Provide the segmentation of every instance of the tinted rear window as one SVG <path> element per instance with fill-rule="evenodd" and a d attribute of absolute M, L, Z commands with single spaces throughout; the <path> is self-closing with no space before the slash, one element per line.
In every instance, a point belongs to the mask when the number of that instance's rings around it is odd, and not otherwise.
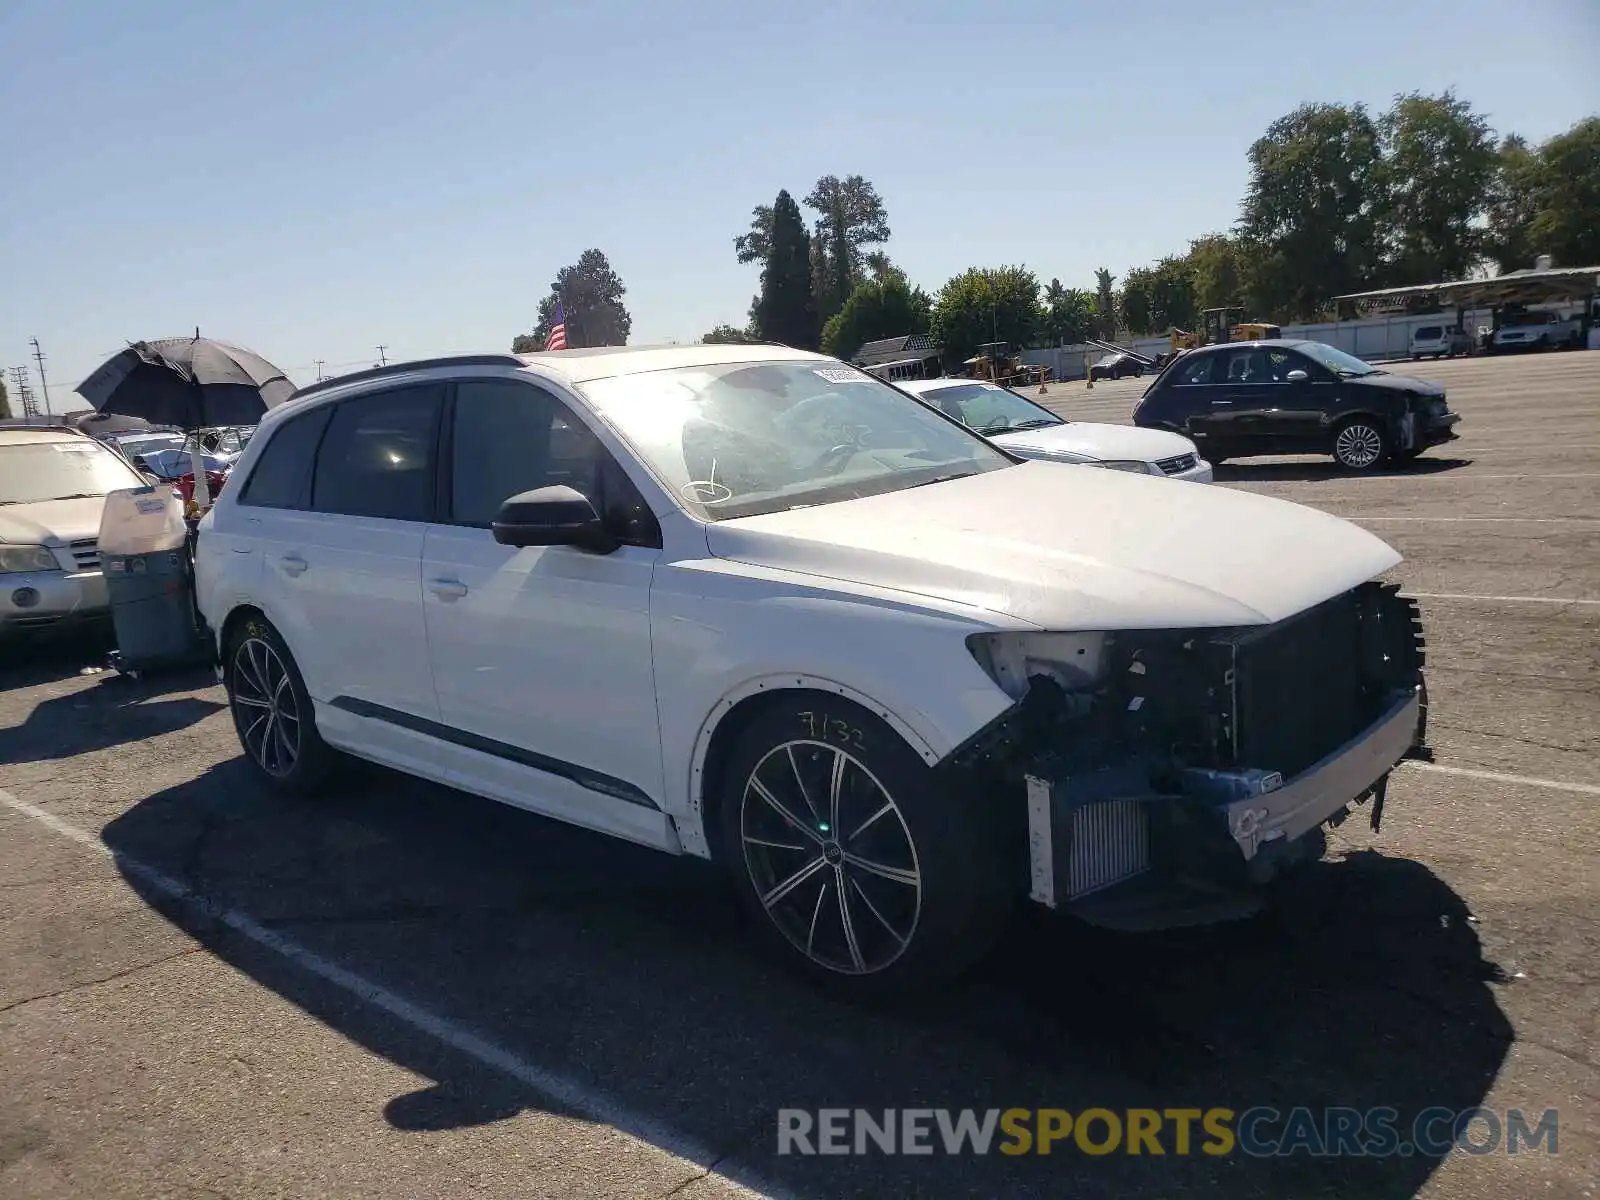
<path fill-rule="evenodd" d="M 330 406 L 323 406 L 286 422 L 273 435 L 251 473 L 240 500 L 242 504 L 284 508 L 306 507 L 308 503 L 308 486 L 313 457 L 332 410 Z"/>
<path fill-rule="evenodd" d="M 1419 327 L 1413 335 L 1416 340 L 1439 340 L 1443 335 L 1443 331 L 1442 327 L 1437 326 Z"/>

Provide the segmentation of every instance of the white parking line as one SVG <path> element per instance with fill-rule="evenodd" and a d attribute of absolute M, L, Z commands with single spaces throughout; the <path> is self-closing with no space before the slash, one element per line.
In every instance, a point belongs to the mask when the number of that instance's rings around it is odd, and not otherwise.
<path fill-rule="evenodd" d="M 1488 771 L 1407 760 L 1400 765 L 1433 773 L 1565 791 L 1588 795 L 1600 795 L 1600 785 L 1582 784 Z"/>
<path fill-rule="evenodd" d="M 484 1066 L 504 1074 L 537 1093 L 590 1120 L 605 1124 L 688 1167 L 717 1176 L 741 1195 L 755 1198 L 783 1196 L 764 1183 L 757 1187 L 745 1172 L 726 1173 L 711 1168 L 723 1156 L 650 1118 L 631 1113 L 604 1094 L 580 1082 L 540 1067 L 507 1049 L 323 957 L 235 909 L 223 907 L 161 871 L 109 849 L 98 837 L 0 789 L 1 805 L 115 861 L 119 868 L 154 890 L 195 909 L 318 978 Z"/>
<path fill-rule="evenodd" d="M 1584 599 L 1553 597 L 1415 592 L 1406 591 L 1406 595 L 1424 599 L 1477 601 L 1511 603 L 1522 603 L 1594 606 L 1600 605 L 1600 599 Z"/>

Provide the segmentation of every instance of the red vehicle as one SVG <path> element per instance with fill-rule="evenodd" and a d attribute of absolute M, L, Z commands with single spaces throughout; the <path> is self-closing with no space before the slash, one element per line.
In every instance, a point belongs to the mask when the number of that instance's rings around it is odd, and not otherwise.
<path fill-rule="evenodd" d="M 193 500 L 195 485 L 194 475 L 192 471 L 174 479 L 173 484 L 183 500 L 186 510 Z M 224 486 L 228 477 L 226 472 L 209 470 L 206 474 L 209 491 L 213 501 Z"/>

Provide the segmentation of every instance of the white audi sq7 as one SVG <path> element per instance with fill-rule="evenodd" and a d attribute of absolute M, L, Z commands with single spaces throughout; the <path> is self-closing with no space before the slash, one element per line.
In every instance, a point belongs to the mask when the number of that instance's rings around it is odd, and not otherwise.
<path fill-rule="evenodd" d="M 1365 804 L 1376 827 L 1390 769 L 1426 748 L 1421 630 L 1414 604 L 1375 578 L 1399 561 L 1387 544 L 1342 519 L 1263 496 L 1015 457 L 949 417 L 839 360 L 776 346 L 694 346 L 472 356 L 396 365 L 314 385 L 270 412 L 199 531 L 196 582 L 243 749 L 265 780 L 286 790 L 314 787 L 339 751 L 640 844 L 723 863 L 766 938 L 799 969 L 850 994 L 899 992 L 963 970 L 989 946 L 1012 904 L 1022 898 L 1118 929 L 1247 915 L 1277 871 L 1322 855 L 1323 829 Z"/>

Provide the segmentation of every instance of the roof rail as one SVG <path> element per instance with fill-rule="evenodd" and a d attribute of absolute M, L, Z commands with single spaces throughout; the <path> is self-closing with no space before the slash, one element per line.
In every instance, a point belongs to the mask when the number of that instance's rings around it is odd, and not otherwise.
<path fill-rule="evenodd" d="M 420 370 L 448 366 L 501 366 L 522 367 L 526 365 L 519 356 L 506 352 L 502 353 L 456 355 L 388 364 L 348 374 L 330 377 L 298 389 L 288 399 L 296 399 L 338 386 Z"/>

